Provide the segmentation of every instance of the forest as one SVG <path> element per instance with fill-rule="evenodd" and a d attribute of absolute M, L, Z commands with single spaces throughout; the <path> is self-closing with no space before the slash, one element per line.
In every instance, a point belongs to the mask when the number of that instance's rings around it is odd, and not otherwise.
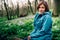
<path fill-rule="evenodd" d="M 41 0 L 0 0 L 0 40 L 21 40 L 29 35 L 32 31 L 34 27 L 33 28 L 33 23 L 35 14 L 37 11 L 37 3 L 38 5 Z M 60 16 L 60 0 L 43 0 L 46 1 L 48 3 L 50 11 L 51 11 L 53 21 L 52 28 L 52 40 L 60 40 L 60 18 L 59 20 Z"/>

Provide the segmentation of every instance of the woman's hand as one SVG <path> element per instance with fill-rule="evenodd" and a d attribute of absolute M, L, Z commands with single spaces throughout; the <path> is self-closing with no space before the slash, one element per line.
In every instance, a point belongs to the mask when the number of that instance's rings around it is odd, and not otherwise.
<path fill-rule="evenodd" d="M 30 38 L 32 37 L 28 36 L 28 40 L 30 40 Z"/>

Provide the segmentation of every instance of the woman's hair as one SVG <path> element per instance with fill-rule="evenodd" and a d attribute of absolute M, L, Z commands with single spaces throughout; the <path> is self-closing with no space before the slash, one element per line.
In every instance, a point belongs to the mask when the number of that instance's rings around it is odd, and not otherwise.
<path fill-rule="evenodd" d="M 39 6 L 43 4 L 45 7 L 45 12 L 48 12 L 49 10 L 49 9 L 48 5 L 46 1 L 43 1 L 39 3 L 37 7 L 37 10 L 41 7 Z"/>

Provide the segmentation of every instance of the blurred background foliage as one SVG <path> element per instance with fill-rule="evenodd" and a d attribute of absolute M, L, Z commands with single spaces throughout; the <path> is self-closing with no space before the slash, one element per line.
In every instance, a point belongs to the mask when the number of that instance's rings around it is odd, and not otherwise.
<path fill-rule="evenodd" d="M 33 18 L 25 17 L 21 18 L 15 19 L 14 20 L 4 21 L 4 19 L 2 20 L 0 19 L 1 22 L 2 21 L 1 23 L 0 21 L 0 36 L 0 40 L 13 40 L 16 36 L 18 38 L 22 38 L 23 40 L 23 38 L 28 36 L 30 33 L 30 31 L 31 33 L 34 27 L 33 24 Z M 53 36 L 52 40 L 60 40 L 60 21 L 59 17 L 53 17 L 53 21 L 52 32 L 52 38 Z"/>
<path fill-rule="evenodd" d="M 31 33 L 34 27 L 33 24 L 35 14 L 37 10 L 37 8 L 36 8 L 38 3 L 42 0 L 17 0 L 19 1 L 15 0 L 0 0 L 0 40 L 13 40 L 17 38 L 18 39 L 22 38 L 20 39 L 22 39 L 30 34 L 30 31 Z M 49 4 L 49 8 L 52 13 L 53 24 L 52 29 L 52 40 L 60 40 L 60 18 L 59 20 L 60 16 L 60 8 L 58 7 L 60 7 L 59 3 L 60 5 L 60 0 L 44 0 Z"/>

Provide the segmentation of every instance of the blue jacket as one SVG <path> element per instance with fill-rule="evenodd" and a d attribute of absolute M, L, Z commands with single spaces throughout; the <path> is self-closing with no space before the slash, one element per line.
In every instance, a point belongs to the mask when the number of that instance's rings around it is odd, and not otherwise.
<path fill-rule="evenodd" d="M 52 38 L 52 30 L 51 32 L 52 25 L 52 21 L 51 12 L 45 12 L 42 14 L 36 13 L 35 17 L 34 18 L 34 28 L 32 32 L 30 33 L 31 39 L 32 40 L 51 40 Z"/>

